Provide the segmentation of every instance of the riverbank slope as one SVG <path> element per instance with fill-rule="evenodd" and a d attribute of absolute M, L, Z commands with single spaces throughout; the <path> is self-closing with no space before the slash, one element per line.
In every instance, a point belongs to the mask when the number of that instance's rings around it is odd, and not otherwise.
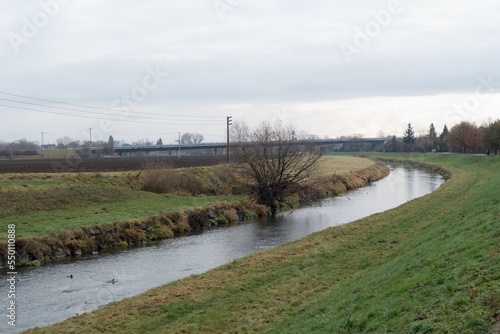
<path fill-rule="evenodd" d="M 16 250 L 18 266 L 33 265 L 53 261 L 66 256 L 78 256 L 113 247 L 135 245 L 154 240 L 165 239 L 210 227 L 227 224 L 266 214 L 266 208 L 248 199 L 248 185 L 231 172 L 231 168 L 226 165 L 176 169 L 162 164 L 148 165 L 141 171 L 118 173 L 74 173 L 2 174 L 0 178 L 0 226 L 6 230 L 9 225 L 16 225 Z M 325 156 L 320 161 L 315 179 L 307 189 L 287 199 L 283 209 L 363 186 L 386 175 L 389 171 L 384 164 L 363 158 Z M 7 243 L 0 235 L 0 265 L 6 265 Z"/>
<path fill-rule="evenodd" d="M 25 333 L 335 333 L 431 333 L 485 333 L 500 315 L 500 202 L 498 190 L 500 186 L 500 161 L 499 157 L 429 154 L 425 155 L 383 155 L 379 157 L 409 159 L 422 163 L 443 166 L 449 173 L 450 179 L 437 191 L 392 210 L 346 225 L 325 230 L 300 240 L 240 259 L 204 274 L 190 277 L 108 306 L 91 313 L 75 317 L 57 325 L 31 330 Z"/>

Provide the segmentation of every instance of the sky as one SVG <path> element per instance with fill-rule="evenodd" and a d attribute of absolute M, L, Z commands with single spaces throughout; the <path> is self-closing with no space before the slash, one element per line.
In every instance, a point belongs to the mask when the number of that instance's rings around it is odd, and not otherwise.
<path fill-rule="evenodd" d="M 206 142 L 224 142 L 226 133 L 226 117 L 255 126 L 264 121 L 279 119 L 313 135 L 332 138 L 351 135 L 374 137 L 391 135 L 402 136 L 409 122 L 418 134 L 425 134 L 432 122 L 439 133 L 445 124 L 450 127 L 464 120 L 478 125 L 500 118 L 500 40 L 499 0 L 386 0 L 342 0 L 208 0 L 152 1 L 109 0 L 105 1 L 49 0 L 25 1 L 5 0 L 0 14 L 0 141 L 8 142 L 24 138 L 37 142 L 51 143 L 64 136 L 79 140 L 88 140 L 92 131 L 93 140 L 107 140 L 110 134 L 116 139 L 130 142 L 146 138 L 153 141 L 161 137 L 164 143 L 174 143 L 179 133 L 194 132 L 203 134 Z"/>

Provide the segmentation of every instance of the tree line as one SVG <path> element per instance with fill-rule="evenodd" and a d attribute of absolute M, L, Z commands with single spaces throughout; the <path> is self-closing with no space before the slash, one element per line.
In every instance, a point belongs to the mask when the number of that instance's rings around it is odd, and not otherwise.
<path fill-rule="evenodd" d="M 445 152 L 497 154 L 500 147 L 500 120 L 495 120 L 477 127 L 474 123 L 463 121 L 455 125 L 450 130 L 445 124 L 442 131 L 439 135 L 433 123 L 430 124 L 428 131 L 425 135 L 416 136 L 411 123 L 408 123 L 402 137 L 393 136 L 384 146 L 384 150 L 390 152 Z"/>
<path fill-rule="evenodd" d="M 47 144 L 42 146 L 37 142 L 33 142 L 23 139 L 11 142 L 4 142 L 0 141 L 0 156 L 7 157 L 22 156 L 33 156 L 38 154 L 38 149 L 69 149 L 74 150 L 79 154 L 83 156 L 88 155 L 90 147 L 99 149 L 102 154 L 109 155 L 114 154 L 114 147 L 141 146 L 161 146 L 165 144 L 160 136 L 155 142 L 147 138 L 135 141 L 130 144 L 124 141 L 115 140 L 111 134 L 107 141 L 101 140 L 79 140 L 66 136 L 57 138 L 55 144 Z M 189 145 L 200 144 L 204 139 L 204 135 L 197 133 L 183 133 L 175 143 L 182 145 Z"/>

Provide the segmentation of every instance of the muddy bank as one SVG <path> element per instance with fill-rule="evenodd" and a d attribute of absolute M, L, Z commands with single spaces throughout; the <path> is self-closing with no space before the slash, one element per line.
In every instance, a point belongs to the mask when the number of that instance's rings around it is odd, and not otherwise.
<path fill-rule="evenodd" d="M 96 252 L 113 247 L 139 245 L 151 241 L 172 238 L 208 228 L 227 225 L 234 222 L 243 221 L 253 217 L 268 215 L 267 208 L 250 200 L 244 200 L 236 202 L 223 203 L 207 208 L 194 208 L 166 214 L 158 214 L 145 218 L 86 227 L 77 230 L 60 232 L 46 237 L 23 238 L 16 241 L 17 266 L 24 266 L 36 265 L 45 262 L 51 262 L 69 256 L 79 256 Z M 283 205 L 282 210 L 304 204 L 327 197 L 332 197 L 347 191 L 365 186 L 386 176 L 389 172 L 388 166 L 380 162 L 376 162 L 373 166 L 343 175 L 333 175 L 316 180 L 309 186 L 305 187 L 289 198 Z M 0 245 L 0 266 L 5 267 L 8 248 L 7 242 L 3 241 Z"/>

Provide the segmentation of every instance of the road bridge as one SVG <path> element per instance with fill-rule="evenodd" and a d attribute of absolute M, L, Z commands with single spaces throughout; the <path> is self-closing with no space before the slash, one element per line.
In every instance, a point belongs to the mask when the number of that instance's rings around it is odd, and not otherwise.
<path fill-rule="evenodd" d="M 138 146 L 133 146 L 115 147 L 115 153 L 119 155 L 124 155 L 155 152 L 160 153 L 166 153 L 169 155 L 177 155 L 187 151 L 202 150 L 211 150 L 214 155 L 224 155 L 227 148 L 227 143 L 201 143 L 199 144 L 177 145 L 160 145 Z M 330 147 L 338 146 L 342 147 L 348 144 L 353 145 L 370 145 L 372 148 L 383 144 L 389 139 L 385 138 L 344 138 L 340 139 L 318 139 L 308 140 L 307 142 L 320 146 L 332 146 Z M 93 148 L 91 153 L 96 154 L 103 153 L 103 149 L 97 148 Z"/>

